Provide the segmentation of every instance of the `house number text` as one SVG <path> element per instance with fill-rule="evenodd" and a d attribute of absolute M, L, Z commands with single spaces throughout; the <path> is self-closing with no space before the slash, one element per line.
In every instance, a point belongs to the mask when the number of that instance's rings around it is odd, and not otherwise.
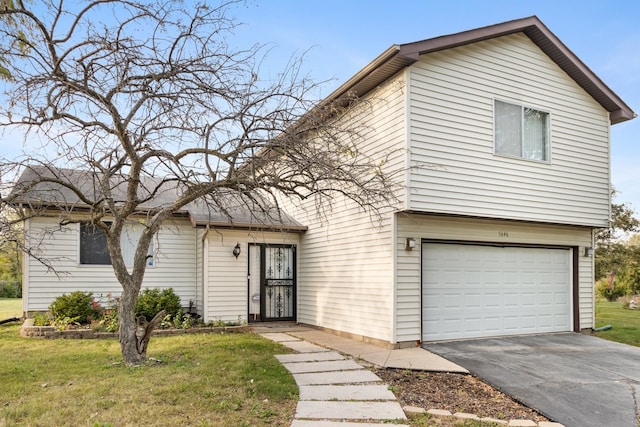
<path fill-rule="evenodd" d="M 509 236 L 508 232 L 504 231 L 500 231 L 498 233 L 500 238 L 501 237 L 509 237 Z"/>

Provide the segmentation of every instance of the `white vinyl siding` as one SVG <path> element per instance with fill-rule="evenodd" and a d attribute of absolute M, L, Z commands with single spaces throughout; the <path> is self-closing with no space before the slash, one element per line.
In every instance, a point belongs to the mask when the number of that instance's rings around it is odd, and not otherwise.
<path fill-rule="evenodd" d="M 115 276 L 111 265 L 80 265 L 79 260 L 79 224 L 73 224 L 60 228 L 56 218 L 39 217 L 28 220 L 28 229 L 33 243 L 42 240 L 38 253 L 50 260 L 58 275 L 33 258 L 25 257 L 27 265 L 25 280 L 25 292 L 28 288 L 28 301 L 25 305 L 26 311 L 46 311 L 55 297 L 78 290 L 92 293 L 98 301 L 106 302 L 108 293 L 117 298 L 121 293 L 121 287 Z M 155 258 L 155 265 L 146 269 L 143 287 L 154 288 L 172 287 L 180 297 L 182 305 L 187 309 L 191 300 L 197 305 L 196 258 L 196 239 L 195 230 L 187 220 L 166 223 L 154 240 Z"/>
<path fill-rule="evenodd" d="M 609 213 L 609 114 L 523 34 L 514 34 L 469 45 L 423 55 L 419 62 L 410 67 L 410 170 L 409 209 L 418 211 L 592 226 L 606 226 Z M 550 150 L 548 162 L 531 162 L 520 159 L 494 155 L 494 99 L 504 100 L 548 112 L 550 117 Z"/>
<path fill-rule="evenodd" d="M 318 326 L 355 335 L 393 342 L 394 304 L 392 214 L 389 208 L 383 210 L 381 223 L 375 216 L 336 194 L 331 210 L 325 217 L 319 216 L 314 200 L 281 200 L 282 206 L 300 222 L 309 227 L 308 231 L 304 234 L 298 259 L 298 322 Z M 350 113 L 350 118 L 360 124 L 363 132 L 358 148 L 378 162 L 387 159 L 383 166 L 386 172 L 402 172 L 394 176 L 404 185 L 406 151 L 406 90 L 404 73 L 400 73 L 366 96 L 359 109 Z"/>
<path fill-rule="evenodd" d="M 527 244 L 532 245 L 545 245 L 567 247 L 578 247 L 578 269 L 579 293 L 578 304 L 581 329 L 594 327 L 593 308 L 593 258 L 583 256 L 585 247 L 592 247 L 592 238 L 591 229 L 584 227 L 575 227 L 555 225 L 531 224 L 506 221 L 405 214 L 399 213 L 397 217 L 397 237 L 396 241 L 397 261 L 397 328 L 396 333 L 398 342 L 421 340 L 421 244 L 411 251 L 405 250 L 406 237 L 415 238 L 418 242 L 422 239 L 453 241 L 503 243 L 507 245 Z"/>
<path fill-rule="evenodd" d="M 299 234 L 280 232 L 241 231 L 229 230 L 208 230 L 205 240 L 204 253 L 205 266 L 204 277 L 204 300 L 205 304 L 204 313 L 204 321 L 247 322 L 249 309 L 249 244 L 280 244 L 295 245 L 299 248 Z M 241 249 L 240 255 L 236 258 L 233 254 L 233 249 L 239 242 Z M 259 271 L 252 268 L 252 272 Z"/>

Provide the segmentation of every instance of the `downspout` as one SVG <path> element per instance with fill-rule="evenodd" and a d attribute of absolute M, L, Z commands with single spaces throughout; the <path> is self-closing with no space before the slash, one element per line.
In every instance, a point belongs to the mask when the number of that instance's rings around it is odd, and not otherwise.
<path fill-rule="evenodd" d="M 204 320 L 205 308 L 204 293 L 204 287 L 206 286 L 205 281 L 205 276 L 204 272 L 205 266 L 205 241 L 208 235 L 210 226 L 208 222 L 205 227 L 205 231 L 202 236 L 200 240 L 201 245 L 202 249 L 201 257 L 201 264 L 202 276 L 203 280 L 202 283 L 203 297 L 202 316 L 202 320 Z M 196 234 L 196 246 L 197 244 L 197 232 Z M 196 264 L 196 269 L 198 269 L 197 262 Z M 196 302 L 196 309 L 197 307 L 197 300 Z M 196 249 L 196 255 L 197 253 L 197 247 Z"/>

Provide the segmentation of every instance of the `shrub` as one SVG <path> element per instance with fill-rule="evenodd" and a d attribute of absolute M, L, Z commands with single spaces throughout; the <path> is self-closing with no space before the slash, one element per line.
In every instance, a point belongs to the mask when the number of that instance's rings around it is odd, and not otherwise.
<path fill-rule="evenodd" d="M 36 326 L 49 326 L 52 324 L 52 320 L 49 316 L 49 313 L 35 313 L 33 316 L 33 325 Z"/>
<path fill-rule="evenodd" d="M 616 277 L 614 281 L 613 286 L 610 286 L 610 278 L 604 278 L 597 281 L 595 287 L 596 295 L 600 297 L 605 298 L 609 301 L 615 301 L 619 298 L 623 296 L 628 295 L 631 291 L 626 280 L 624 280 L 624 277 Z"/>
<path fill-rule="evenodd" d="M 0 298 L 22 298 L 22 290 L 20 282 L 14 282 L 0 281 Z"/>
<path fill-rule="evenodd" d="M 176 295 L 172 288 L 168 288 L 161 290 L 156 288 L 152 289 L 144 289 L 139 296 L 136 305 L 136 317 L 143 316 L 149 321 L 151 321 L 155 315 L 163 309 L 166 311 L 166 315 L 172 318 L 181 310 L 181 304 L 179 296 Z"/>
<path fill-rule="evenodd" d="M 72 319 L 76 322 L 82 324 L 89 323 L 91 320 L 99 318 L 101 314 L 101 307 L 93 298 L 93 294 L 89 292 L 76 291 L 69 294 L 64 294 L 56 298 L 49 307 L 49 309 L 55 321 L 60 321 L 64 319 Z"/>

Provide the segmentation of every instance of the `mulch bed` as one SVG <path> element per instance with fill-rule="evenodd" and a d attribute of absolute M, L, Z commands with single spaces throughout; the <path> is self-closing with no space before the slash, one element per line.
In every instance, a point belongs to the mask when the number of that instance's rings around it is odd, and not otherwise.
<path fill-rule="evenodd" d="M 534 410 L 517 402 L 508 396 L 471 375 L 450 373 L 441 373 L 380 368 L 373 371 L 381 378 L 392 387 L 395 395 L 403 406 L 413 406 L 427 409 L 436 409 L 447 410 L 452 413 L 461 412 L 475 414 L 479 416 L 505 420 L 518 419 L 525 419 L 540 422 L 548 419 Z"/>

